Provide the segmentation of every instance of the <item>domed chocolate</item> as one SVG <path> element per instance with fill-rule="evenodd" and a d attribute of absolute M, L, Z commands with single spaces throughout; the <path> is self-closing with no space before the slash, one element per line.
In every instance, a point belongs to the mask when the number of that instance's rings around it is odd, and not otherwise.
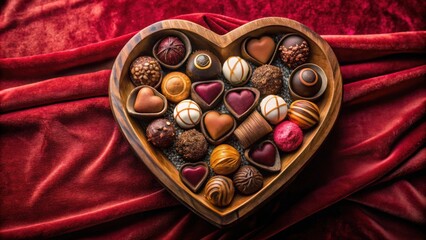
<path fill-rule="evenodd" d="M 297 100 L 292 103 L 288 112 L 288 116 L 290 121 L 295 123 L 302 129 L 308 129 L 315 125 L 319 122 L 320 116 L 319 109 L 317 105 L 316 104 L 306 100 Z"/>
<path fill-rule="evenodd" d="M 184 43 L 177 37 L 173 36 L 169 36 L 164 38 L 159 42 L 154 51 L 157 58 L 163 63 L 169 65 L 176 65 L 178 64 L 184 59 L 186 51 Z"/>
<path fill-rule="evenodd" d="M 191 88 L 191 82 L 188 76 L 183 73 L 179 72 L 170 72 L 170 73 L 166 75 L 163 79 L 161 86 L 161 90 L 163 94 L 167 99 L 168 100 L 174 103 L 177 103 L 189 97 Z"/>
<path fill-rule="evenodd" d="M 283 80 L 283 75 L 281 69 L 278 67 L 270 65 L 263 65 L 259 67 L 253 72 L 253 74 L 251 80 L 254 87 L 258 89 L 263 96 L 265 95 L 269 95 L 273 94 L 274 95 L 278 94 L 281 89 L 283 85 L 282 78 Z"/>
<path fill-rule="evenodd" d="M 316 95 L 320 90 L 322 85 L 322 80 L 320 76 L 314 69 L 310 68 L 302 68 L 298 70 L 296 70 L 298 71 L 291 76 L 294 76 L 290 80 L 290 86 L 293 91 L 293 92 L 302 97 L 312 97 Z"/>
<path fill-rule="evenodd" d="M 245 165 L 240 168 L 235 174 L 233 178 L 233 182 L 235 187 L 243 194 L 248 195 L 252 194 L 258 191 L 262 188 L 263 184 L 263 177 L 261 173 L 255 168 L 251 166 L 247 165 Z"/>
<path fill-rule="evenodd" d="M 200 50 L 202 51 L 197 51 L 191 54 L 188 60 L 186 68 L 186 74 L 190 77 L 192 81 L 209 80 L 216 79 L 221 71 L 221 64 L 219 59 L 214 54 L 210 52 L 205 50 Z"/>
<path fill-rule="evenodd" d="M 146 132 L 146 136 L 149 142 L 151 142 L 154 146 L 162 148 L 166 148 L 171 146 L 173 143 L 175 136 L 175 130 L 172 124 L 169 120 L 165 119 L 156 119 L 147 126 Z"/>
<path fill-rule="evenodd" d="M 220 207 L 224 207 L 230 204 L 233 198 L 235 190 L 231 179 L 227 177 L 218 175 L 211 178 L 210 178 L 206 184 L 204 191 L 204 195 L 209 202 L 214 205 Z"/>
<path fill-rule="evenodd" d="M 289 67 L 291 68 L 295 68 L 300 65 L 306 62 L 308 58 L 310 51 L 309 45 L 308 45 L 307 41 L 298 35 L 290 35 L 286 37 L 285 37 L 282 42 L 279 48 L 281 60 Z"/>
<path fill-rule="evenodd" d="M 240 154 L 237 149 L 227 144 L 222 144 L 213 149 L 213 150 L 210 157 L 210 165 L 212 169 L 216 174 L 227 175 L 232 173 L 236 171 L 239 167 L 241 163 L 241 158 Z"/>
<path fill-rule="evenodd" d="M 189 161 L 194 162 L 201 159 L 206 155 L 208 148 L 208 144 L 203 134 L 194 129 L 186 131 L 179 135 L 176 144 L 176 149 L 177 153 L 181 155 L 184 159 Z"/>
<path fill-rule="evenodd" d="M 272 124 L 277 124 L 283 120 L 286 117 L 287 113 L 287 104 L 283 98 L 279 96 L 275 95 L 269 95 L 263 99 L 260 104 L 261 112 L 264 117 Z"/>
<path fill-rule="evenodd" d="M 173 113 L 174 118 L 176 122 L 181 128 L 188 129 L 194 127 L 200 122 L 202 114 L 202 112 L 199 106 L 194 101 L 190 100 L 184 100 L 179 103 L 176 106 Z"/>
<path fill-rule="evenodd" d="M 248 80 L 248 78 L 250 74 L 251 69 L 249 65 L 245 60 L 241 58 L 236 56 L 232 56 L 227 59 L 223 65 L 222 72 L 225 78 L 229 81 L 232 86 L 241 86 L 245 84 Z"/>
<path fill-rule="evenodd" d="M 161 67 L 158 62 L 158 61 L 151 57 L 147 56 L 142 56 L 135 59 L 132 63 L 130 67 L 130 76 L 133 83 L 137 86 L 144 85 L 148 85 L 152 87 L 157 87 L 161 79 Z"/>

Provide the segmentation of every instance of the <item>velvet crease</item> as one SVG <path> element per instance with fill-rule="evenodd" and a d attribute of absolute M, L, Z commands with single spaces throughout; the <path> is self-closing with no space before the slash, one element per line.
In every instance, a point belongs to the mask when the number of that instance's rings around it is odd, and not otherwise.
<path fill-rule="evenodd" d="M 215 8 L 206 6 L 198 10 L 224 14 L 205 13 L 181 15 L 173 18 L 189 20 L 222 34 L 236 28 L 252 19 L 273 15 L 291 18 L 301 22 L 320 34 L 330 44 L 340 63 L 344 87 L 343 105 L 335 127 L 321 149 L 291 184 L 255 213 L 236 226 L 220 230 L 187 209 L 162 187 L 146 167 L 134 154 L 113 118 L 108 99 L 108 86 L 112 62 L 126 42 L 139 30 L 156 21 L 196 10 L 180 1 L 158 1 L 137 5 L 129 1 L 121 3 L 73 1 L 44 3 L 32 1 L 13 1 L 0 4 L 0 239 L 37 239 L 51 237 L 61 239 L 353 239 L 424 239 L 426 203 L 426 122 L 426 57 L 425 5 L 415 1 L 400 3 L 349 1 L 336 16 L 328 16 L 326 6 L 343 7 L 327 0 L 316 8 L 303 3 L 290 12 L 289 3 L 249 1 L 246 12 L 240 13 L 235 9 L 243 9 L 242 2 L 219 3 Z M 167 8 L 170 12 L 150 10 Z"/>

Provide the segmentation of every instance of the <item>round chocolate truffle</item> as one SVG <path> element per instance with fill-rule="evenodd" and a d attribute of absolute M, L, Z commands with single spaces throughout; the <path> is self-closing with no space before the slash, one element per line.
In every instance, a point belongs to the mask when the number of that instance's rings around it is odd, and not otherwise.
<path fill-rule="evenodd" d="M 173 143 L 175 136 L 175 130 L 172 124 L 169 120 L 165 119 L 157 119 L 155 120 L 149 124 L 146 130 L 146 136 L 149 142 L 151 142 L 154 146 L 162 148 L 166 148 L 171 146 Z"/>
<path fill-rule="evenodd" d="M 248 80 L 248 79 L 251 69 L 248 63 L 243 59 L 237 56 L 232 56 L 227 59 L 223 65 L 222 72 L 225 78 L 229 81 L 232 86 L 241 86 L 245 84 Z"/>
<path fill-rule="evenodd" d="M 203 134 L 194 129 L 186 131 L 179 135 L 178 139 L 176 143 L 176 149 L 177 153 L 181 155 L 184 159 L 193 162 L 198 161 L 206 155 L 208 148 L 208 144 Z"/>
<path fill-rule="evenodd" d="M 259 67 L 253 72 L 253 74 L 251 80 L 254 87 L 258 89 L 260 91 L 261 95 L 274 95 L 278 94 L 283 85 L 283 75 L 281 69 L 278 67 L 270 65 L 264 65 Z"/>
<path fill-rule="evenodd" d="M 241 163 L 241 158 L 240 154 L 237 149 L 227 144 L 222 144 L 213 149 L 213 150 L 210 157 L 210 165 L 212 169 L 216 174 L 227 175 L 232 173 L 236 171 L 239 167 Z"/>
<path fill-rule="evenodd" d="M 179 72 L 170 72 L 164 77 L 162 82 L 161 85 L 161 90 L 163 94 L 167 99 L 168 100 L 174 103 L 177 103 L 189 97 L 191 88 L 191 82 L 188 76 L 183 73 Z"/>
<path fill-rule="evenodd" d="M 306 40 L 303 38 L 297 35 L 292 35 L 285 37 L 285 38 L 282 42 L 279 48 L 281 60 L 289 67 L 291 68 L 295 68 L 300 65 L 306 62 L 309 56 L 310 50 L 309 46 Z"/>
<path fill-rule="evenodd" d="M 295 101 L 291 104 L 288 112 L 288 116 L 289 120 L 295 123 L 302 129 L 308 129 L 315 125 L 319 122 L 320 116 L 320 112 L 318 107 L 315 103 L 305 100 L 299 100 Z"/>
<path fill-rule="evenodd" d="M 204 191 L 204 195 L 209 202 L 216 206 L 220 207 L 224 207 L 230 204 L 233 198 L 235 190 L 231 179 L 227 177 L 218 175 L 216 176 L 212 176 L 206 184 Z"/>
<path fill-rule="evenodd" d="M 173 115 L 176 122 L 181 128 L 188 129 L 194 127 L 200 122 L 202 114 L 202 112 L 200 108 L 197 103 L 196 103 L 192 100 L 186 99 L 177 104 L 174 110 Z"/>
<path fill-rule="evenodd" d="M 302 97 L 312 97 L 316 95 L 320 90 L 322 85 L 322 80 L 320 76 L 314 69 L 310 68 L 302 68 L 298 70 L 296 70 L 298 71 L 291 75 L 293 76 L 290 80 L 290 86 L 293 92 Z"/>
<path fill-rule="evenodd" d="M 144 85 L 148 85 L 152 87 L 156 87 L 159 83 L 161 79 L 161 67 L 158 62 L 158 61 L 151 57 L 147 56 L 142 56 L 135 59 L 132 63 L 130 67 L 130 76 L 133 83 L 137 86 Z"/>
<path fill-rule="evenodd" d="M 260 106 L 261 112 L 264 117 L 272 124 L 277 124 L 283 120 L 286 117 L 288 108 L 287 104 L 283 98 L 279 96 L 275 95 L 268 95 L 261 101 Z"/>
<path fill-rule="evenodd" d="M 296 124 L 290 121 L 284 121 L 275 127 L 273 134 L 273 139 L 276 144 L 278 148 L 284 152 L 290 152 L 296 150 L 302 144 L 303 140 L 303 133 L 300 127 Z"/>
<path fill-rule="evenodd" d="M 235 187 L 243 194 L 248 195 L 252 194 L 258 191 L 262 188 L 263 184 L 263 177 L 261 173 L 255 168 L 251 166 L 247 165 L 245 165 L 240 168 L 235 174 L 233 178 L 233 182 Z"/>
<path fill-rule="evenodd" d="M 219 59 L 212 53 L 203 49 L 202 51 L 197 51 L 191 54 L 188 60 L 186 68 L 186 74 L 190 77 L 192 81 L 208 80 L 217 78 L 221 71 L 221 64 Z"/>
<path fill-rule="evenodd" d="M 184 58 L 186 53 L 185 45 L 184 44 L 178 37 L 172 36 L 168 36 L 159 41 L 154 52 L 155 52 L 157 58 L 163 63 L 169 65 L 176 65 L 180 63 Z"/>

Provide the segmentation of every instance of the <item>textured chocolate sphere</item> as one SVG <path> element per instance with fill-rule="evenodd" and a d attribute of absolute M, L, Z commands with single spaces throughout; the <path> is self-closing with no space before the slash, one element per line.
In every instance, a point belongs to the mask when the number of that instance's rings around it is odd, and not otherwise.
<path fill-rule="evenodd" d="M 290 108 L 288 112 L 288 117 L 290 121 L 295 123 L 302 129 L 308 129 L 315 125 L 319 122 L 320 116 L 319 108 L 316 104 L 306 100 L 297 100 L 299 101 L 294 101 L 290 106 Z"/>
<path fill-rule="evenodd" d="M 176 65 L 178 64 L 184 59 L 186 52 L 185 46 L 183 42 L 177 37 L 173 36 L 163 38 L 156 47 L 155 52 L 157 58 L 163 63 L 169 65 Z"/>
<path fill-rule="evenodd" d="M 161 67 L 158 62 L 158 61 L 151 57 L 147 56 L 143 56 L 135 59 L 132 63 L 130 67 L 130 76 L 133 83 L 137 86 L 144 85 L 148 85 L 152 87 L 156 87 L 159 83 L 161 79 Z"/>
<path fill-rule="evenodd" d="M 175 136 L 175 130 L 172 124 L 169 120 L 165 119 L 157 119 L 155 120 L 149 124 L 146 130 L 146 134 L 148 141 L 152 143 L 153 145 L 157 147 L 164 148 L 170 147 L 173 143 Z"/>
<path fill-rule="evenodd" d="M 176 151 L 186 160 L 193 162 L 197 161 L 204 157 L 207 153 L 208 148 L 208 144 L 203 134 L 194 129 L 186 131 L 179 135 L 178 139 L 176 143 Z"/>
<path fill-rule="evenodd" d="M 306 62 L 308 58 L 310 53 L 310 49 L 308 44 L 306 40 L 303 38 L 297 35 L 290 35 L 283 40 L 279 48 L 281 60 L 289 67 L 291 68 L 295 68 L 300 65 Z"/>
<path fill-rule="evenodd" d="M 251 166 L 247 165 L 246 166 L 242 166 L 235 174 L 233 178 L 233 182 L 235 187 L 243 194 L 248 195 L 252 194 L 258 191 L 262 188 L 263 184 L 263 177 L 261 173 L 255 168 Z"/>
<path fill-rule="evenodd" d="M 191 78 L 192 81 L 208 80 L 212 80 L 217 78 L 221 71 L 221 64 L 219 59 L 212 53 L 208 51 L 203 50 L 201 51 L 197 51 L 191 54 L 188 60 L 186 70 L 187 75 Z"/>
<path fill-rule="evenodd" d="M 283 85 L 283 75 L 281 69 L 278 67 L 270 65 L 265 65 L 258 67 L 253 73 L 251 80 L 254 87 L 258 89 L 260 91 L 261 95 L 274 95 L 278 94 L 281 89 Z"/>
<path fill-rule="evenodd" d="M 213 149 L 213 150 L 210 157 L 210 165 L 212 169 L 216 174 L 227 175 L 232 173 L 236 171 L 239 167 L 241 163 L 241 158 L 240 154 L 237 149 L 227 144 L 222 144 Z"/>
<path fill-rule="evenodd" d="M 183 73 L 179 72 L 171 72 L 166 75 L 165 75 L 161 84 L 161 91 L 166 98 L 170 101 L 174 103 L 177 103 L 189 97 L 190 93 L 191 86 L 191 82 L 188 76 Z"/>
<path fill-rule="evenodd" d="M 216 206 L 220 207 L 224 207 L 230 204 L 233 198 L 235 190 L 233 185 L 232 180 L 227 177 L 218 175 L 209 179 L 209 180 L 206 184 L 204 192 L 204 195 L 209 202 Z"/>
<path fill-rule="evenodd" d="M 302 97 L 312 97 L 316 95 L 320 90 L 322 85 L 322 80 L 320 76 L 314 69 L 308 68 L 302 68 L 298 70 L 296 70 L 298 71 L 291 76 L 294 76 L 290 80 L 290 86 L 293 91 L 293 92 Z"/>

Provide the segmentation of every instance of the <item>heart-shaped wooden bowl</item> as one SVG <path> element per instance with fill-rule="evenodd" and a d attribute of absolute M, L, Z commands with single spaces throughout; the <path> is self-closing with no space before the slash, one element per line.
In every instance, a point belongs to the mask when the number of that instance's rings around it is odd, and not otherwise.
<path fill-rule="evenodd" d="M 197 214 L 214 224 L 221 227 L 231 224 L 253 212 L 274 195 L 277 191 L 281 190 L 291 181 L 318 149 L 333 127 L 340 109 L 342 97 L 342 85 L 340 69 L 336 58 L 329 45 L 318 35 L 300 23 L 289 19 L 272 17 L 260 19 L 248 23 L 222 36 L 191 22 L 180 20 L 167 20 L 159 22 L 145 28 L 135 35 L 122 49 L 115 61 L 110 78 L 109 93 L 112 111 L 123 133 L 138 156 L 158 179 L 173 195 Z M 196 194 L 189 190 L 179 179 L 179 171 L 162 151 L 155 148 L 148 142 L 143 128 L 138 120 L 130 116 L 126 110 L 126 101 L 129 94 L 135 87 L 129 79 L 129 67 L 133 59 L 141 55 L 151 55 L 153 45 L 170 29 L 177 30 L 186 34 L 191 42 L 193 50 L 208 49 L 218 56 L 222 63 L 230 56 L 241 56 L 241 44 L 247 37 L 256 37 L 275 34 L 297 33 L 305 37 L 311 48 L 311 55 L 309 61 L 318 65 L 323 69 L 328 79 L 328 86 L 322 97 L 317 103 L 320 110 L 320 122 L 316 127 L 306 132 L 302 146 L 290 154 L 283 154 L 281 161 L 281 169 L 278 173 L 269 175 L 264 180 L 264 187 L 258 192 L 250 196 L 236 195 L 228 207 L 215 207 L 206 200 L 202 193 Z"/>

